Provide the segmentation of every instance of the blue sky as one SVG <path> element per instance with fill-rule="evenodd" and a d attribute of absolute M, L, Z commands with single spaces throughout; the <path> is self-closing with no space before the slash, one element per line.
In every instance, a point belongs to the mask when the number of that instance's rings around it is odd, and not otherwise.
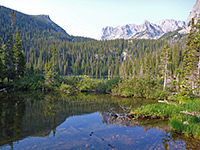
<path fill-rule="evenodd" d="M 197 0 L 0 0 L 0 5 L 2 5 L 19 11 L 24 13 L 33 15 L 44 14 L 50 15 L 50 17 L 53 21 L 66 30 L 70 34 L 78 36 L 82 36 L 96 38 L 96 39 L 100 38 L 100 34 L 103 27 L 107 26 L 111 26 L 115 27 L 119 25 L 132 24 L 141 24 L 145 19 L 153 23 L 162 20 L 166 19 L 170 19 L 181 20 L 186 21 L 186 20 L 194 5 Z"/>

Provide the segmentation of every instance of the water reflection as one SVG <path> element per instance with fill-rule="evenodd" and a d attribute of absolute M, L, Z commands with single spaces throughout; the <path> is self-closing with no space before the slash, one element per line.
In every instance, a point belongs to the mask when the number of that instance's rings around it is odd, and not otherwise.
<path fill-rule="evenodd" d="M 87 94 L 69 95 L 57 93 L 51 93 L 45 94 L 37 92 L 27 93 L 18 92 L 0 96 L 0 149 L 62 149 L 141 149 L 168 149 L 172 148 L 181 149 L 194 149 L 200 147 L 200 141 L 184 137 L 171 132 L 167 121 L 150 121 L 144 120 L 138 121 L 128 120 L 112 115 L 113 112 L 120 114 L 124 113 L 123 107 L 137 107 L 147 103 L 154 103 L 155 101 L 136 99 L 123 99 L 106 95 Z"/>

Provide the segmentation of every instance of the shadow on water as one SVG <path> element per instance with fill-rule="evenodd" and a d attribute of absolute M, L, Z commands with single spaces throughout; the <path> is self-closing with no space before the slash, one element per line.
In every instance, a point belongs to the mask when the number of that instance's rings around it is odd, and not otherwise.
<path fill-rule="evenodd" d="M 21 140 L 25 140 L 34 137 L 42 138 L 46 140 L 47 145 L 52 145 L 50 135 L 52 135 L 58 143 L 64 143 L 64 139 L 69 138 L 70 136 L 69 144 L 62 148 L 62 144 L 52 147 L 46 149 L 54 149 L 58 148 L 65 149 L 74 149 L 79 148 L 84 149 L 86 148 L 91 149 L 95 148 L 104 149 L 117 149 L 121 148 L 132 149 L 133 147 L 138 148 L 144 148 L 148 149 L 153 148 L 169 149 L 171 147 L 175 148 L 192 149 L 200 147 L 200 141 L 182 136 L 175 133 L 171 132 L 167 121 L 161 121 L 157 120 L 153 121 L 143 120 L 138 121 L 130 120 L 124 120 L 112 115 L 112 112 L 123 114 L 125 110 L 121 108 L 132 107 L 138 107 L 144 104 L 151 103 L 155 103 L 155 101 L 144 100 L 140 99 L 124 99 L 107 95 L 97 94 L 79 94 L 69 95 L 58 93 L 23 92 L 17 92 L 4 95 L 0 95 L 0 149 L 9 149 L 14 147 L 12 143 L 20 143 Z M 150 144 L 154 138 L 153 136 L 159 132 L 160 143 L 156 138 L 154 144 Z M 138 140 L 133 135 L 134 133 L 138 134 Z M 146 143 L 147 147 L 142 147 L 144 144 L 144 138 Z M 29 149 L 34 149 L 32 145 Z M 20 149 L 22 147 L 16 147 L 16 149 Z M 141 130 L 142 133 L 138 132 Z M 148 139 L 150 137 L 153 139 Z"/>

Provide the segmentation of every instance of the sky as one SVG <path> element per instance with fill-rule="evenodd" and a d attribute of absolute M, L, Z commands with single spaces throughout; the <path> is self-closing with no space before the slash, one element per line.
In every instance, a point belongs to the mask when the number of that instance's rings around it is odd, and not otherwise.
<path fill-rule="evenodd" d="M 61 27 L 66 30 L 68 34 L 76 36 L 81 36 L 99 39 L 101 35 L 102 28 L 109 26 L 115 27 L 119 25 L 132 24 L 142 24 L 143 20 L 147 20 L 153 23 L 161 20 L 168 19 L 173 19 L 177 20 L 186 21 L 189 14 L 191 12 L 196 0 L 0 0 L 0 5 L 19 11 L 26 14 L 33 15 L 38 15 L 42 14 L 49 15 L 52 21 L 53 21 Z"/>

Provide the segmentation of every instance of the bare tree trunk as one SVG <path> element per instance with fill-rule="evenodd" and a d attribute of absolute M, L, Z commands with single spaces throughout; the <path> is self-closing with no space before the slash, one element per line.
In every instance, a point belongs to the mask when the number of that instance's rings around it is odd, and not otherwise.
<path fill-rule="evenodd" d="M 140 73 L 141 76 L 143 76 L 143 64 L 141 64 Z"/>
<path fill-rule="evenodd" d="M 18 63 L 16 63 L 16 69 L 15 67 L 16 71 L 16 75 L 18 79 L 19 78 L 18 73 Z"/>
<path fill-rule="evenodd" d="M 192 86 L 192 93 L 195 94 L 194 87 L 195 89 L 195 80 L 194 82 L 195 79 L 193 73 L 192 75 L 192 82 L 191 80 Z"/>
<path fill-rule="evenodd" d="M 178 84 L 179 80 L 179 72 L 176 78 L 176 88 L 177 92 L 179 92 L 179 88 Z"/>
<path fill-rule="evenodd" d="M 166 88 L 167 82 L 167 63 L 165 64 L 165 68 L 164 81 L 164 85 L 163 90 L 167 89 Z"/>
<path fill-rule="evenodd" d="M 199 56 L 198 69 L 198 77 L 197 75 L 199 81 L 200 79 L 200 56 Z M 198 85 L 198 89 L 197 93 L 199 96 L 200 92 L 200 85 Z"/>
<path fill-rule="evenodd" d="M 199 55 L 199 59 L 198 68 L 198 76 L 200 76 L 200 57 Z"/>
<path fill-rule="evenodd" d="M 108 69 L 108 80 L 110 80 L 110 73 L 111 73 L 110 69 Z"/>

